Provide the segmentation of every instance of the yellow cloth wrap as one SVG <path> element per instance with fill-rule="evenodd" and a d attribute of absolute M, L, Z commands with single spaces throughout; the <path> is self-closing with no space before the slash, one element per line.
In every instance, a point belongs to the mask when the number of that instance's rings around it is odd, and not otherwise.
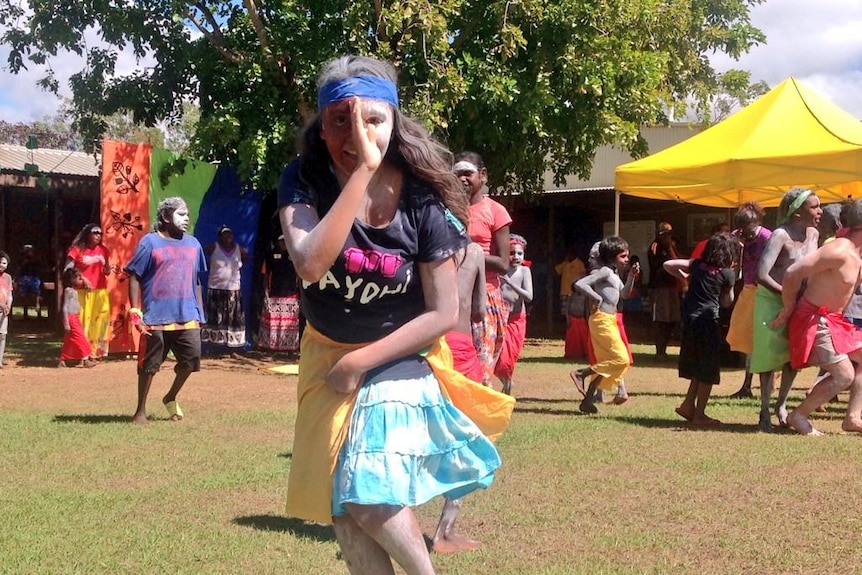
<path fill-rule="evenodd" d="M 89 290 L 77 290 L 79 300 L 81 308 L 80 319 L 86 336 L 91 346 L 91 356 L 98 358 L 106 356 L 109 351 L 110 317 L 110 303 L 107 289 L 93 289 Z"/>
<path fill-rule="evenodd" d="M 341 344 L 326 337 L 307 324 L 302 338 L 297 393 L 298 405 L 288 487 L 286 511 L 288 515 L 324 524 L 331 524 L 332 480 L 339 453 L 346 438 L 357 391 L 350 394 L 337 393 L 327 386 L 324 379 L 332 365 L 348 352 L 359 348 L 366 344 Z M 515 399 L 473 382 L 453 369 L 451 352 L 441 337 L 425 357 L 441 384 L 441 392 L 491 439 L 499 437 L 510 421 Z"/>
<path fill-rule="evenodd" d="M 754 304 L 757 285 L 746 285 L 737 299 L 732 313 L 726 340 L 732 350 L 746 354 L 751 354 L 753 349 Z"/>
<path fill-rule="evenodd" d="M 600 382 L 598 388 L 604 391 L 611 391 L 619 386 L 630 366 L 628 353 L 619 331 L 615 314 L 611 314 L 596 310 L 590 315 L 589 320 L 590 339 L 595 353 L 596 363 L 590 366 L 592 370 L 603 378 Z"/>
<path fill-rule="evenodd" d="M 453 355 L 444 338 L 440 338 L 425 358 L 440 383 L 443 396 L 474 423 L 490 441 L 496 441 L 509 425 L 516 400 L 511 396 L 504 394 L 470 379 L 454 369 Z"/>

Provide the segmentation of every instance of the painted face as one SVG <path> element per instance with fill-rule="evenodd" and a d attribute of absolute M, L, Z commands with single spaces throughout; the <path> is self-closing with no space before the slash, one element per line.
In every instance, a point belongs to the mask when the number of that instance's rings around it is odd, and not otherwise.
<path fill-rule="evenodd" d="M 355 169 L 358 161 L 357 150 L 359 145 L 354 139 L 351 105 L 352 100 L 344 100 L 330 104 L 324 109 L 321 120 L 321 137 L 325 142 L 336 171 L 340 176 L 347 178 Z M 371 99 L 363 99 L 359 101 L 363 125 L 375 127 L 375 144 L 384 157 L 389 146 L 394 125 L 394 115 L 391 106 L 383 101 Z"/>
<path fill-rule="evenodd" d="M 456 171 L 455 174 L 461 182 L 465 190 L 471 198 L 481 193 L 483 187 L 487 181 L 487 172 L 484 167 L 476 171 Z"/>
<path fill-rule="evenodd" d="M 95 245 L 101 242 L 102 236 L 102 232 L 100 228 L 93 228 L 89 233 L 88 240 L 91 245 Z"/>
<path fill-rule="evenodd" d="M 615 264 L 618 270 L 627 267 L 629 260 L 630 254 L 629 250 L 625 250 L 618 254 L 615 259 Z"/>
<path fill-rule="evenodd" d="M 0 273 L 1 273 L 5 272 L 8 267 L 8 261 L 5 257 L 1 257 L 3 258 L 0 258 Z"/>
<path fill-rule="evenodd" d="M 822 213 L 822 209 L 820 206 L 820 199 L 815 195 L 810 195 L 797 212 L 801 219 L 806 225 L 808 227 L 816 226 L 819 224 Z"/>
<path fill-rule="evenodd" d="M 187 206 L 181 205 L 172 214 L 169 224 L 169 231 L 180 232 L 184 233 L 188 230 L 190 223 L 189 214 Z"/>
<path fill-rule="evenodd" d="M 522 265 L 524 258 L 524 251 L 522 247 L 518 244 L 510 244 L 510 261 L 512 265 Z"/>

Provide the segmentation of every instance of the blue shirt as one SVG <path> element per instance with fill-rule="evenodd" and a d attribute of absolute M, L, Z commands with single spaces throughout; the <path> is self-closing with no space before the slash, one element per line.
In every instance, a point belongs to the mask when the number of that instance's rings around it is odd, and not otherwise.
<path fill-rule="evenodd" d="M 126 265 L 124 269 L 128 274 L 136 276 L 141 284 L 144 321 L 145 325 L 165 325 L 175 323 L 184 323 L 195 320 L 203 322 L 205 318 L 196 298 L 196 289 L 199 283 L 199 274 L 206 271 L 206 258 L 200 243 L 194 236 L 184 234 L 181 239 L 165 238 L 155 232 L 150 232 L 141 239 L 131 259 Z"/>

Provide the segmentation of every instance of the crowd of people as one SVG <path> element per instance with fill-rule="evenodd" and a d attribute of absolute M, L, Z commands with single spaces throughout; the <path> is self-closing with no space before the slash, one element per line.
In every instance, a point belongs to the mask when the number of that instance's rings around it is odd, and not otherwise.
<path fill-rule="evenodd" d="M 780 427 L 789 427 L 804 435 L 818 435 L 808 416 L 846 390 L 850 394 L 842 430 L 862 432 L 862 374 L 859 367 L 862 356 L 862 292 L 859 287 L 862 280 L 862 200 L 822 207 L 816 194 L 808 188 L 793 188 L 784 195 L 778 208 L 779 224 L 773 231 L 763 226 L 764 209 L 753 201 L 740 206 L 732 223 L 714 227 L 712 235 L 698 245 L 690 257 L 684 257 L 670 234 L 672 226 L 662 222 L 649 252 L 651 275 L 649 286 L 657 359 L 665 359 L 670 332 L 680 328 L 679 377 L 690 381 L 689 389 L 675 412 L 693 426 L 714 426 L 722 423 L 705 412 L 713 387 L 720 382 L 722 348 L 725 339 L 730 350 L 744 355 L 746 371 L 740 389 L 728 397 L 752 398 L 752 376 L 758 375 L 760 386 L 759 428 L 767 432 L 773 430 L 773 415 Z M 637 291 L 638 266 L 629 265 L 629 249 L 624 239 L 612 235 L 598 243 L 598 262 L 587 266 L 565 299 L 568 324 L 567 338 L 584 340 L 589 366 L 571 372 L 575 387 L 584 397 L 579 410 L 595 414 L 598 393 L 624 387 L 623 376 L 633 364 L 623 322 L 617 320 L 622 300 Z M 821 369 L 802 403 L 790 412 L 787 406 L 789 392 L 799 370 L 812 365 Z M 774 374 L 780 373 L 780 388 L 773 404 Z M 726 327 L 722 321 L 722 309 L 733 309 Z M 567 341 L 566 352 L 576 346 Z"/>
<path fill-rule="evenodd" d="M 488 195 L 488 173 L 480 154 L 466 150 L 454 156 L 416 121 L 400 112 L 396 73 L 391 65 L 370 57 L 346 56 L 329 61 L 318 78 L 318 111 L 302 133 L 299 156 L 285 167 L 278 185 L 278 232 L 258 271 L 263 282 L 260 328 L 254 343 L 263 350 L 299 352 L 298 404 L 287 497 L 288 515 L 332 525 L 350 573 L 394 573 L 393 562 L 409 574 L 433 574 L 429 550 L 412 508 L 441 496 L 444 508 L 430 548 L 438 553 L 474 549 L 482 544 L 458 534 L 453 527 L 467 494 L 490 486 L 502 461 L 493 441 L 506 429 L 513 410 L 516 365 L 523 347 L 534 286 L 525 237 L 512 232 L 513 221 L 506 208 Z M 648 252 L 648 283 L 625 238 L 615 235 L 596 241 L 585 266 L 572 250 L 554 270 L 561 276 L 561 310 L 566 318 L 566 355 L 585 355 L 588 365 L 570 371 L 583 414 L 595 414 L 609 393 L 617 406 L 630 400 L 626 378 L 637 378 L 623 314 L 626 300 L 649 294 L 656 359 L 666 361 L 672 334 L 679 329 L 678 375 L 690 384 L 676 413 L 692 426 L 716 426 L 722 423 L 706 413 L 714 385 L 720 384 L 722 340 L 746 358 L 746 373 L 736 398 L 752 397 L 752 376 L 759 375 L 761 430 L 771 430 L 773 410 L 778 423 L 805 435 L 818 435 L 809 414 L 844 391 L 851 392 L 842 429 L 862 433 L 862 313 L 848 317 L 849 310 L 862 309 L 862 199 L 831 210 L 834 226 L 822 238 L 818 228 L 823 210 L 814 191 L 794 187 L 781 199 L 777 229 L 764 228 L 764 210 L 754 202 L 740 206 L 732 223 L 721 224 L 686 257 L 667 222 L 661 222 Z M 147 400 L 153 380 L 170 353 L 175 357 L 173 382 L 161 402 L 173 422 L 185 418 L 177 398 L 191 375 L 199 371 L 205 345 L 246 348 L 246 311 L 243 307 L 241 271 L 250 258 L 227 224 L 216 229 L 216 241 L 205 247 L 189 233 L 190 209 L 180 197 L 160 201 L 153 230 L 142 237 L 122 271 L 128 275 L 129 323 L 139 331 L 135 424 L 148 425 Z M 64 256 L 62 311 L 64 337 L 58 366 L 93 366 L 108 354 L 110 311 L 106 279 L 113 271 L 98 223 L 83 226 Z M 14 293 L 38 293 L 38 278 L 22 274 L 16 284 L 8 272 L 10 256 L 0 251 L 0 369 Z M 822 370 L 802 404 L 788 412 L 787 397 L 798 370 L 815 365 Z M 774 408 L 772 395 L 775 372 L 782 374 Z M 733 309 L 726 331 L 721 309 Z"/>

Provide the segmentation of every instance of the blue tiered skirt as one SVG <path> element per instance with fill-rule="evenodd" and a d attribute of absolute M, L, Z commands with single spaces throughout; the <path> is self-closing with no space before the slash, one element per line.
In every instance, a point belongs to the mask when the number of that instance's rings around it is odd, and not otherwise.
<path fill-rule="evenodd" d="M 334 477 L 332 499 L 332 515 L 337 516 L 346 514 L 344 503 L 367 505 L 417 506 L 441 495 L 451 498 L 459 498 L 479 488 L 487 488 L 493 480 L 494 471 L 502 464 L 496 448 L 466 416 L 443 398 L 438 382 L 425 361 L 420 356 L 413 356 L 370 371 L 359 391 L 349 427 L 348 437 L 339 455 Z"/>

